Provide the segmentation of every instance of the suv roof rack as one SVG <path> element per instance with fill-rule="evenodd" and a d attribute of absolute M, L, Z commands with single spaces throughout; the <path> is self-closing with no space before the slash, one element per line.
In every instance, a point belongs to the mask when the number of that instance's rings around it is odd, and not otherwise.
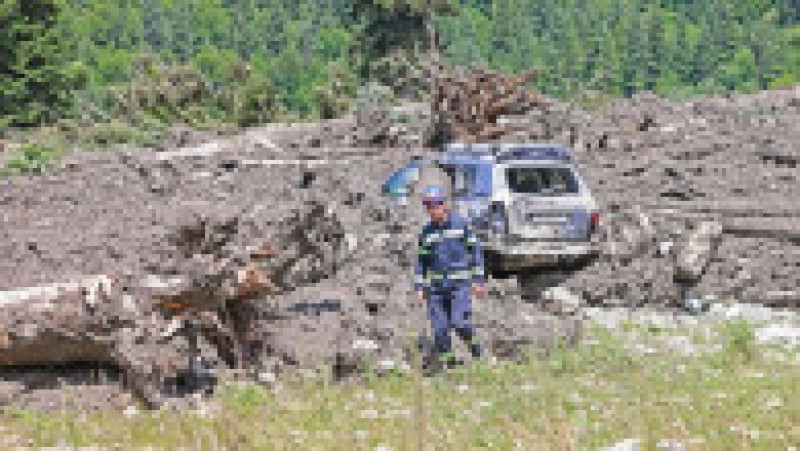
<path fill-rule="evenodd" d="M 470 159 L 485 160 L 491 158 L 499 162 L 515 160 L 543 160 L 563 162 L 571 162 L 571 155 L 567 149 L 556 143 L 481 143 L 477 144 L 457 143 L 446 144 L 443 160 L 455 160 Z"/>
<path fill-rule="evenodd" d="M 513 160 L 543 160 L 563 162 L 571 162 L 571 156 L 569 150 L 558 144 L 543 143 L 529 144 L 504 144 L 499 146 L 499 150 L 495 155 L 498 162 Z"/>

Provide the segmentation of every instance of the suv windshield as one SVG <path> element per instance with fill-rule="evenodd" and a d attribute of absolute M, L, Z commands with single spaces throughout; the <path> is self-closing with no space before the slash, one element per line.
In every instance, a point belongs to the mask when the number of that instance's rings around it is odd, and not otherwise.
<path fill-rule="evenodd" d="M 578 182 L 570 169 L 566 167 L 556 167 L 511 167 L 507 168 L 506 172 L 509 188 L 512 192 L 518 193 L 558 196 L 556 195 L 578 194 L 579 190 Z"/>

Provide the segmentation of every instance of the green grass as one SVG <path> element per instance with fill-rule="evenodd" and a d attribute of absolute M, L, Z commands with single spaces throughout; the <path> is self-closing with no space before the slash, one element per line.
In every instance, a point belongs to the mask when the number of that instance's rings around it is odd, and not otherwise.
<path fill-rule="evenodd" d="M 0 169 L 0 175 L 7 175 L 33 173 L 41 173 L 49 166 L 54 159 L 58 157 L 59 152 L 57 148 L 46 144 L 34 143 L 29 143 L 24 145 L 18 150 L 17 154 L 8 161 Z"/>
<path fill-rule="evenodd" d="M 741 323 L 726 323 L 715 331 L 720 348 L 687 358 L 660 346 L 665 332 L 652 333 L 645 328 L 630 328 L 640 342 L 657 350 L 655 354 L 642 358 L 627 350 L 628 331 L 620 334 L 591 329 L 590 342 L 573 349 L 559 349 L 547 355 L 531 355 L 525 362 L 497 364 L 477 363 L 438 377 L 424 379 L 414 372 L 333 385 L 322 379 L 287 380 L 268 388 L 253 384 L 225 384 L 211 405 L 218 406 L 204 417 L 191 412 L 142 412 L 129 418 L 119 413 L 35 413 L 8 409 L 0 418 L 0 429 L 30 439 L 33 446 L 86 445 L 137 447 L 152 445 L 159 447 L 293 449 L 373 449 L 384 444 L 392 449 L 470 449 L 491 447 L 495 449 L 597 449 L 633 437 L 642 441 L 642 449 L 654 449 L 661 439 L 679 440 L 689 449 L 785 449 L 800 442 L 800 376 L 796 351 L 783 350 L 783 361 L 770 360 L 753 339 L 752 329 Z"/>

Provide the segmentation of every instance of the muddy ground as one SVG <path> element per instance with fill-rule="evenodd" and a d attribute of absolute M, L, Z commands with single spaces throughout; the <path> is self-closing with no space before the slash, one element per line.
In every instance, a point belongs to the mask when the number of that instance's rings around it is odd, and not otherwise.
<path fill-rule="evenodd" d="M 396 206 L 378 195 L 381 181 L 413 155 L 424 155 L 432 149 L 405 147 L 359 147 L 351 118 L 343 118 L 323 124 L 273 125 L 187 147 L 152 150 L 120 148 L 100 153 L 76 153 L 65 158 L 60 168 L 44 175 L 17 177 L 0 182 L 0 248 L 0 289 L 7 290 L 101 274 L 122 278 L 169 272 L 175 257 L 164 243 L 168 235 L 193 215 L 247 218 L 235 240 L 270 239 L 279 220 L 307 201 L 318 200 L 338 217 L 347 236 L 349 256 L 343 265 L 322 280 L 283 294 L 260 299 L 270 312 L 253 331 L 264 344 L 258 374 L 267 380 L 284 372 L 325 364 L 347 366 L 351 354 L 367 354 L 391 367 L 407 360 L 409 346 L 426 327 L 425 314 L 411 303 L 413 240 L 425 218 L 418 205 Z M 557 141 L 574 147 L 577 163 L 603 208 L 603 255 L 585 267 L 532 272 L 517 277 L 489 279 L 489 296 L 476 302 L 476 322 L 493 355 L 513 357 L 524 343 L 546 346 L 561 336 L 577 339 L 582 322 L 579 316 L 550 315 L 536 297 L 543 288 L 560 285 L 574 292 L 582 306 L 677 306 L 688 292 L 715 304 L 739 301 L 797 308 L 800 271 L 800 208 L 795 200 L 800 191 L 796 178 L 800 136 L 800 88 L 729 97 L 672 101 L 645 96 L 618 101 L 591 113 L 566 106 L 556 113 L 534 113 L 515 119 L 520 125 L 505 141 Z M 53 407 L 54 394 L 67 393 L 53 381 L 86 382 L 89 378 L 84 368 L 34 368 L 11 369 L 1 376 L 0 403 Z M 702 220 L 719 222 L 723 230 L 703 277 L 688 284 L 675 284 L 674 263 L 680 242 Z M 97 381 L 79 398 L 90 406 L 127 401 L 127 395 Z M 113 380 L 116 373 L 101 371 Z"/>

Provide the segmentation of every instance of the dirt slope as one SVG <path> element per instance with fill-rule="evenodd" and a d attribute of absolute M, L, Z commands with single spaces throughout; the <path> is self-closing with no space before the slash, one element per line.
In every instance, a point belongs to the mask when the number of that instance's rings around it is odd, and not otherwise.
<path fill-rule="evenodd" d="M 175 248 L 165 244 L 168 236 L 195 214 L 214 220 L 242 218 L 233 245 L 244 246 L 276 235 L 278 222 L 306 201 L 317 200 L 336 216 L 347 236 L 348 261 L 333 274 L 296 290 L 255 300 L 257 307 L 247 339 L 260 345 L 253 348 L 260 372 L 274 373 L 330 362 L 344 374 L 366 354 L 379 361 L 401 362 L 426 322 L 422 310 L 410 307 L 414 237 L 425 219 L 417 205 L 396 206 L 378 195 L 381 181 L 411 157 L 431 151 L 419 148 L 357 148 L 352 117 L 296 127 L 277 124 L 192 147 L 159 152 L 130 149 L 69 155 L 60 169 L 43 176 L 8 179 L 0 182 L 0 247 L 5 258 L 0 261 L 0 287 L 5 290 L 99 274 L 126 279 L 175 271 Z M 705 296 L 798 306 L 800 208 L 794 200 L 800 192 L 796 178 L 800 136 L 800 88 L 731 97 L 673 101 L 644 96 L 617 101 L 600 111 L 586 112 L 565 106 L 547 116 L 537 113 L 513 119 L 519 128 L 504 141 L 560 141 L 574 148 L 578 165 L 603 207 L 604 256 L 580 271 L 522 277 L 521 288 L 515 279 L 491 279 L 489 297 L 476 302 L 476 321 L 491 350 L 499 356 L 513 356 L 521 343 L 551 344 L 558 335 L 577 338 L 581 321 L 543 314 L 538 306 L 521 299 L 530 284 L 562 285 L 577 293 L 583 302 L 597 304 L 676 303 L 686 288 Z M 681 244 L 701 220 L 718 222 L 723 229 L 701 278 L 683 286 L 675 283 L 675 264 Z M 299 263 L 313 269 L 315 261 Z"/>

